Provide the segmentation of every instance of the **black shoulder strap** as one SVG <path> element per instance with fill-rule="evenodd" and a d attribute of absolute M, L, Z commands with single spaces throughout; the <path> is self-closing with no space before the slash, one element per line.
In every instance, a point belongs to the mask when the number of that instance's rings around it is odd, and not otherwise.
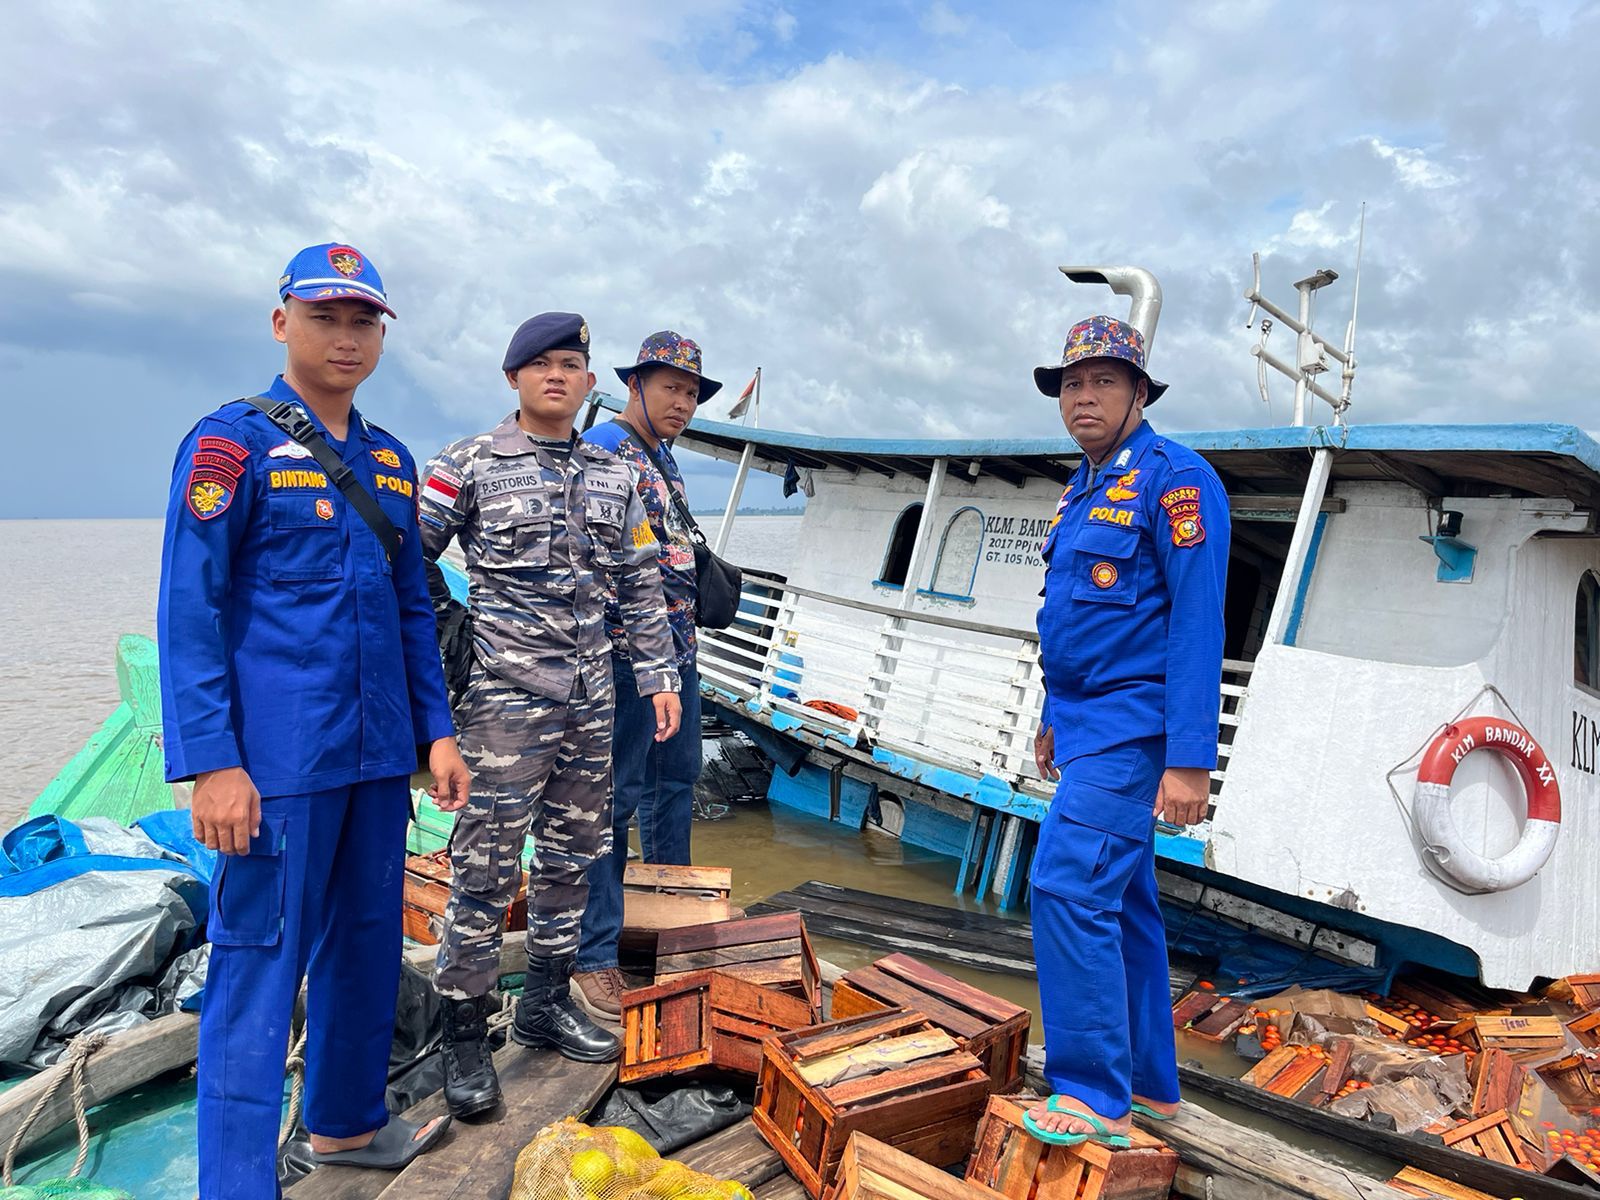
<path fill-rule="evenodd" d="M 647 441 L 641 436 L 626 422 L 618 418 L 613 421 L 637 441 L 660 472 L 667 492 L 674 509 L 685 523 L 696 541 L 703 545 L 707 545 L 707 540 L 683 499 L 678 489 L 674 488 L 665 467 Z"/>
<path fill-rule="evenodd" d="M 383 512 L 375 498 L 359 481 L 303 412 L 293 402 L 285 401 L 276 403 L 259 396 L 240 398 L 265 414 L 280 430 L 309 451 L 376 536 L 391 561 L 395 557 L 403 537 Z"/>

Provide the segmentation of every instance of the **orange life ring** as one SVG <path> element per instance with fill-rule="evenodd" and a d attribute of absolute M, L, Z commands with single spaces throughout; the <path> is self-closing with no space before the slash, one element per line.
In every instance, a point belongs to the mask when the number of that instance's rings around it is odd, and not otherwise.
<path fill-rule="evenodd" d="M 1414 808 L 1425 857 L 1441 872 L 1471 890 L 1491 892 L 1506 891 L 1528 881 L 1548 862 L 1559 833 L 1561 811 L 1559 786 L 1553 765 L 1531 733 L 1509 721 L 1491 717 L 1474 717 L 1447 724 L 1425 750 L 1418 772 Z M 1450 786 L 1456 768 L 1472 751 L 1493 751 L 1513 764 L 1525 788 L 1527 814 L 1519 844 L 1498 858 L 1489 859 L 1466 846 L 1450 812 Z"/>

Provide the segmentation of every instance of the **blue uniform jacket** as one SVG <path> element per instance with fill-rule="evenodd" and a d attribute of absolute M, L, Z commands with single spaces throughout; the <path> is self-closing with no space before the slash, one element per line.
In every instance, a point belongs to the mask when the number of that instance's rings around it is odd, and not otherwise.
<path fill-rule="evenodd" d="M 1044 722 L 1054 730 L 1057 765 L 1147 738 L 1165 738 L 1165 766 L 1213 769 L 1216 765 L 1230 517 L 1226 494 L 1212 466 L 1189 448 L 1161 437 L 1143 421 L 1100 472 L 1092 473 L 1086 458 L 1064 492 L 1042 552 L 1046 563 L 1044 599 L 1037 621 L 1046 691 Z"/>
<path fill-rule="evenodd" d="M 347 442 L 331 443 L 403 536 L 392 566 L 377 537 L 308 453 L 246 402 L 232 402 L 198 422 L 178 451 L 167 510 L 158 616 L 167 779 L 180 781 L 207 771 L 243 765 L 262 796 L 301 794 L 413 772 L 417 746 L 453 734 L 418 534 L 415 463 L 403 444 L 352 410 Z M 299 400 L 280 375 L 264 395 L 274 400 Z M 306 408 L 319 432 L 328 432 Z"/>

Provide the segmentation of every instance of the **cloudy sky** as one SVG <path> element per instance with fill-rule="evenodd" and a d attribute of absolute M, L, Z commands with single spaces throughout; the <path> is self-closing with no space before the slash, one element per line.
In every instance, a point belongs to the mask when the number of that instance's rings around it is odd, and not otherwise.
<path fill-rule="evenodd" d="M 0 53 L 0 407 L 13 450 L 0 492 L 0 517 L 158 515 L 178 438 L 218 402 L 262 388 L 282 362 L 267 325 L 282 264 L 302 244 L 349 240 L 377 262 L 401 317 L 359 404 L 421 455 L 510 411 L 497 363 L 515 323 L 542 308 L 577 309 L 591 321 L 603 388 L 649 330 L 669 325 L 703 341 L 708 370 L 730 386 L 707 412 L 719 417 L 758 364 L 764 367 L 763 424 L 822 433 L 935 437 L 1057 434 L 1054 407 L 1032 390 L 1029 368 L 1055 357 L 1070 321 L 1119 301 L 1065 282 L 1058 264 L 1125 261 L 1153 269 L 1166 293 L 1152 367 L 1174 387 L 1155 414 L 1168 429 L 1232 428 L 1286 421 L 1286 387 L 1268 411 L 1256 392 L 1241 294 L 1259 249 L 1268 292 L 1289 303 L 1291 281 L 1327 265 L 1346 277 L 1323 296 L 1319 325 L 1338 336 L 1347 320 L 1360 203 L 1368 204 L 1355 421 L 1557 420 L 1595 427 L 1587 380 L 1600 330 L 1600 7 L 1421 0 L 1382 4 L 904 0 L 593 0 L 571 8 L 509 3 L 63 3 L 10 7 Z M 698 503 L 718 500 L 727 474 L 698 459 L 689 478 Z"/>

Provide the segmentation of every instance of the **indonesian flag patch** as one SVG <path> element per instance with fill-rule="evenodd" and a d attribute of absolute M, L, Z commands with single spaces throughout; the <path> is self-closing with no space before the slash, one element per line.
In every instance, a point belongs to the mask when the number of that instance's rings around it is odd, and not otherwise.
<path fill-rule="evenodd" d="M 421 497 L 453 509 L 457 504 L 462 482 L 459 477 L 443 469 L 434 468 L 430 472 L 421 489 Z"/>

